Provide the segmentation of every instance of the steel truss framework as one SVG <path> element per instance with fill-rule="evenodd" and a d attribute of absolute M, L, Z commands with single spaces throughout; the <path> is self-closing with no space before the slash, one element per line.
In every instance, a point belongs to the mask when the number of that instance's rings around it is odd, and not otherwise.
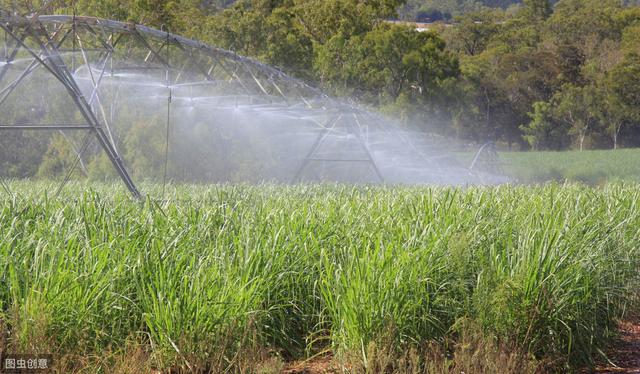
<path fill-rule="evenodd" d="M 21 16 L 0 10 L 0 27 L 5 33 L 5 45 L 0 58 L 0 106 L 25 79 L 39 69 L 44 69 L 62 84 L 81 115 L 83 123 L 27 124 L 0 124 L 0 130 L 72 130 L 92 132 L 129 191 L 136 197 L 142 197 L 116 147 L 105 108 L 100 97 L 99 89 L 105 77 L 117 72 L 142 71 L 164 75 L 168 87 L 179 84 L 230 86 L 222 99 L 250 97 L 251 105 L 262 105 L 263 109 L 279 112 L 284 115 L 302 104 L 309 113 L 319 112 L 329 121 L 316 123 L 323 129 L 311 149 L 295 174 L 294 181 L 299 181 L 306 167 L 313 162 L 365 162 L 370 164 L 379 180 L 383 178 L 363 138 L 363 130 L 357 119 L 359 110 L 334 100 L 318 90 L 271 67 L 252 59 L 240 56 L 232 52 L 166 32 L 140 25 L 90 17 L 59 15 Z M 365 156 L 357 159 L 333 159 L 318 157 L 317 152 L 329 133 L 341 131 L 355 135 Z M 74 73 L 78 66 L 87 66 L 93 88 L 90 95 L 83 91 Z M 19 56 L 31 60 L 26 68 L 12 81 L 5 83 L 6 73 Z M 350 114 L 357 120 L 340 124 L 341 117 Z"/>
<path fill-rule="evenodd" d="M 324 165 L 328 163 L 366 163 L 376 179 L 384 183 L 385 178 L 370 148 L 369 127 L 388 121 L 350 102 L 333 99 L 319 90 L 272 67 L 223 49 L 145 26 L 91 17 L 60 15 L 21 16 L 0 10 L 0 27 L 4 33 L 4 49 L 0 51 L 0 111 L 7 98 L 31 75 L 44 69 L 50 78 L 61 84 L 79 113 L 80 123 L 0 123 L 0 130 L 32 130 L 83 131 L 95 138 L 131 194 L 139 198 L 141 194 L 133 180 L 116 146 L 111 127 L 113 120 L 99 90 L 106 80 L 122 73 L 143 71 L 165 82 L 168 109 L 172 104 L 171 87 L 188 86 L 215 87 L 220 96 L 208 98 L 207 105 L 241 101 L 255 108 L 291 118 L 300 118 L 300 108 L 304 109 L 304 119 L 312 121 L 320 130 L 315 141 L 300 163 L 291 182 L 301 182 L 306 169 L 313 163 Z M 358 156 L 339 157 L 320 151 L 324 143 L 337 133 L 355 140 Z M 406 149 L 419 156 L 421 167 L 430 168 L 436 176 L 442 170 L 442 156 L 437 154 L 425 154 L 414 145 L 409 135 L 397 131 L 391 136 L 400 137 Z M 18 59 L 23 63 L 11 79 L 7 79 L 9 69 L 18 67 Z M 470 175 L 480 159 L 477 155 L 472 166 L 461 171 Z M 82 153 L 86 147 L 86 141 L 77 152 L 77 161 L 82 165 Z M 86 71 L 84 82 L 79 82 L 77 71 L 83 67 Z M 91 83 L 88 91 L 86 85 L 86 79 Z"/>

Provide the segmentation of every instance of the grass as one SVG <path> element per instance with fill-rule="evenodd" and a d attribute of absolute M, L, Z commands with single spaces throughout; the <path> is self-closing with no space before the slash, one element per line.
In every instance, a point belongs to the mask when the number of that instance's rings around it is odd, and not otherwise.
<path fill-rule="evenodd" d="M 588 365 L 607 344 L 616 320 L 633 306 L 640 280 L 640 185 L 619 183 L 593 188 L 579 185 L 511 186 L 466 188 L 307 186 L 171 186 L 170 201 L 133 202 L 119 186 L 71 184 L 60 198 L 50 198 L 51 185 L 25 181 L 11 183 L 17 196 L 0 198 L 0 322 L 5 331 L 4 348 L 16 352 L 54 352 L 65 371 L 112 372 L 135 361 L 142 372 L 157 369 L 268 372 L 260 363 L 287 362 L 329 352 L 356 371 L 443 372 L 465 369 L 500 372 L 506 365 L 519 372 L 547 367 L 563 370 Z M 157 185 L 144 188 L 157 195 Z"/>
<path fill-rule="evenodd" d="M 620 149 L 618 150 L 596 150 L 553 152 L 500 152 L 500 157 L 504 165 L 505 173 L 524 183 L 536 183 L 550 181 L 562 181 L 566 180 L 585 183 L 591 185 L 601 185 L 608 182 L 617 181 L 625 181 L 640 182 L 640 149 Z"/>

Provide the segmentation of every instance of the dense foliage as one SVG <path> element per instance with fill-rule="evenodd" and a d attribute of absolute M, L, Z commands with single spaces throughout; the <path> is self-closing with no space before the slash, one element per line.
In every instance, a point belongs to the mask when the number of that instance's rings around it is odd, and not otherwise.
<path fill-rule="evenodd" d="M 124 191 L 114 192 L 114 185 L 92 186 L 98 190 L 80 195 L 81 184 L 60 200 L 44 196 L 42 184 L 16 183 L 12 186 L 18 197 L 0 199 L 0 326 L 8 329 L 6 344 L 16 352 L 53 351 L 58 358 L 71 354 L 68 365 L 107 364 L 110 355 L 139 344 L 154 367 L 208 368 L 214 373 L 240 364 L 244 355 L 265 350 L 285 359 L 296 359 L 328 349 L 344 358 L 354 353 L 359 363 L 372 369 L 377 357 L 375 347 L 400 354 L 411 347 L 418 349 L 413 373 L 429 362 L 422 349 L 427 341 L 443 342 L 476 325 L 485 345 L 494 339 L 511 352 L 522 352 L 525 359 L 537 359 L 555 366 L 588 364 L 595 353 L 606 344 L 614 318 L 621 316 L 638 290 L 640 189 L 637 185 L 610 185 L 600 190 L 576 186 L 472 188 L 463 189 L 314 187 L 182 187 L 171 193 L 175 202 L 133 204 Z M 389 368 L 403 361 L 389 360 Z M 525 373 L 523 365 L 512 370 Z"/>
<path fill-rule="evenodd" d="M 496 141 L 511 149 L 561 150 L 568 149 L 605 149 L 640 146 L 640 9 L 633 2 L 616 0 L 561 0 L 554 4 L 546 0 L 526 0 L 520 5 L 506 10 L 485 8 L 458 16 L 452 25 L 434 24 L 429 32 L 418 32 L 410 26 L 386 22 L 407 4 L 402 0 L 243 0 L 234 2 L 191 0 L 105 0 L 51 1 L 54 12 L 87 14 L 123 20 L 132 20 L 202 40 L 267 62 L 314 83 L 335 94 L 351 96 L 399 119 L 409 125 L 461 139 L 479 141 Z M 4 174 L 16 176 L 33 175 L 38 168 L 44 176 L 58 169 L 48 166 L 41 168 L 34 166 L 44 154 L 53 155 L 69 153 L 59 137 L 37 141 L 30 135 L 10 134 L 2 138 L 0 152 Z M 133 138 L 150 136 L 144 129 L 150 124 L 139 122 L 126 137 L 134 153 L 156 154 L 162 150 L 140 148 L 145 144 L 162 144 L 161 140 L 150 142 Z M 15 162 L 16 147 L 27 142 L 33 150 L 23 163 Z M 10 1 L 20 5 L 23 13 L 40 9 L 37 1 Z"/>
<path fill-rule="evenodd" d="M 451 21 L 454 16 L 478 11 L 489 8 L 501 8 L 506 9 L 510 7 L 516 7 L 521 4 L 521 0 L 407 0 L 405 5 L 401 7 L 399 11 L 400 15 L 403 19 L 425 22 L 430 22 L 444 20 Z"/>
<path fill-rule="evenodd" d="M 421 22 L 429 22 L 445 20 L 451 22 L 457 16 L 464 14 L 486 10 L 493 8 L 501 8 L 510 12 L 517 12 L 523 4 L 527 5 L 527 1 L 517 0 L 407 0 L 405 4 L 399 9 L 399 13 L 402 18 L 406 20 L 413 20 Z M 640 1 L 636 0 L 622 0 L 623 5 L 640 5 Z M 559 0 L 549 0 L 549 5 L 554 5 Z"/>

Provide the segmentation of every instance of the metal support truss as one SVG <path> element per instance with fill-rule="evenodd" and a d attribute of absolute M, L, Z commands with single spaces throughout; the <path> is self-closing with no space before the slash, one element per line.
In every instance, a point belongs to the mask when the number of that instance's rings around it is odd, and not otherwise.
<path fill-rule="evenodd" d="M 469 171 L 475 171 L 479 169 L 482 172 L 490 173 L 494 175 L 500 175 L 504 174 L 500 160 L 500 158 L 497 152 L 496 147 L 494 142 L 488 142 L 481 146 L 475 155 L 469 167 Z"/>
<path fill-rule="evenodd" d="M 386 182 L 378 167 L 366 143 L 361 135 L 362 126 L 358 120 L 357 115 L 353 114 L 353 119 L 349 118 L 343 114 L 338 114 L 335 119 L 329 121 L 328 126 L 323 126 L 319 134 L 308 153 L 298 168 L 292 180 L 292 183 L 300 182 L 304 171 L 308 168 L 311 163 L 316 162 L 363 163 L 370 164 L 379 182 Z M 354 136 L 359 147 L 359 150 L 364 153 L 364 157 L 360 158 L 331 158 L 325 156 L 321 157 L 317 155 L 320 148 L 326 140 L 328 136 L 337 131 L 337 127 L 342 121 L 345 132 L 345 134 Z"/>
<path fill-rule="evenodd" d="M 53 125 L 13 125 L 9 126 L 5 125 L 0 125 L 0 130 L 10 130 L 14 131 L 19 130 L 49 130 L 47 131 L 56 130 L 92 130 L 94 126 L 90 125 L 76 125 L 58 124 Z"/>
<path fill-rule="evenodd" d="M 250 96 L 250 105 L 265 105 L 271 111 L 290 117 L 293 109 L 303 107 L 311 114 L 333 119 L 325 125 L 314 120 L 322 130 L 294 176 L 294 181 L 299 181 L 304 169 L 312 162 L 343 162 L 370 163 L 378 179 L 385 181 L 368 147 L 368 129 L 358 121 L 357 108 L 344 102 L 334 100 L 319 90 L 272 67 L 223 49 L 211 46 L 173 34 L 140 25 L 97 18 L 65 15 L 42 15 L 20 16 L 0 9 L 0 32 L 4 31 L 5 41 L 4 49 L 0 54 L 0 87 L 0 114 L 7 98 L 31 75 L 44 69 L 62 85 L 81 117 L 84 123 L 15 124 L 5 123 L 0 126 L 0 131 L 12 130 L 85 131 L 91 132 L 131 194 L 137 198 L 141 196 L 117 148 L 113 128 L 115 103 L 120 95 L 120 85 L 116 86 L 110 108 L 105 108 L 106 101 L 100 90 L 106 77 L 113 77 L 120 71 L 133 70 L 156 74 L 166 71 L 166 84 L 168 89 L 190 85 L 233 85 L 235 91 L 224 93 L 230 97 Z M 317 151 L 329 134 L 337 132 L 336 123 L 352 115 L 344 113 L 354 113 L 341 130 L 355 138 L 365 156 L 361 158 L 340 159 L 333 157 L 318 157 Z M 17 56 L 28 62 L 6 83 L 7 74 Z M 88 68 L 88 75 L 82 83 L 77 74 L 80 68 Z M 91 85 L 87 93 L 86 82 Z"/>
<path fill-rule="evenodd" d="M 66 64 L 59 55 L 56 47 L 52 45 L 50 35 L 43 29 L 39 32 L 28 27 L 28 32 L 32 41 L 35 41 L 39 50 L 31 47 L 21 40 L 9 29 L 4 26 L 2 26 L 7 34 L 14 38 L 27 52 L 33 56 L 35 60 L 50 72 L 62 83 L 80 112 L 91 129 L 121 178 L 134 197 L 140 198 L 141 196 L 123 163 L 113 144 L 108 138 L 102 126 L 92 108 L 83 95 L 78 85 Z"/>

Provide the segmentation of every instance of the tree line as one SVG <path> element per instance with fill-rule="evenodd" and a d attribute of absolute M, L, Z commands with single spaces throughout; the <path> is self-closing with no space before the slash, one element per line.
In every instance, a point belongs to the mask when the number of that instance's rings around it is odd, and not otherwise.
<path fill-rule="evenodd" d="M 408 123 L 459 138 L 498 141 L 512 147 L 539 149 L 573 149 L 630 147 L 640 145 L 640 8 L 632 2 L 617 0 L 526 0 L 516 9 L 486 9 L 457 16 L 453 25 L 435 25 L 432 31 L 418 32 L 410 26 L 386 23 L 406 4 L 406 0 L 239 0 L 229 7 L 224 1 L 181 0 L 132 1 L 116 0 L 77 0 L 76 12 L 120 19 L 131 19 L 158 27 L 164 25 L 173 31 L 257 58 L 313 82 L 334 94 L 354 97 Z M 507 5 L 500 1 L 488 5 Z M 62 6 L 58 12 L 70 12 Z"/>

